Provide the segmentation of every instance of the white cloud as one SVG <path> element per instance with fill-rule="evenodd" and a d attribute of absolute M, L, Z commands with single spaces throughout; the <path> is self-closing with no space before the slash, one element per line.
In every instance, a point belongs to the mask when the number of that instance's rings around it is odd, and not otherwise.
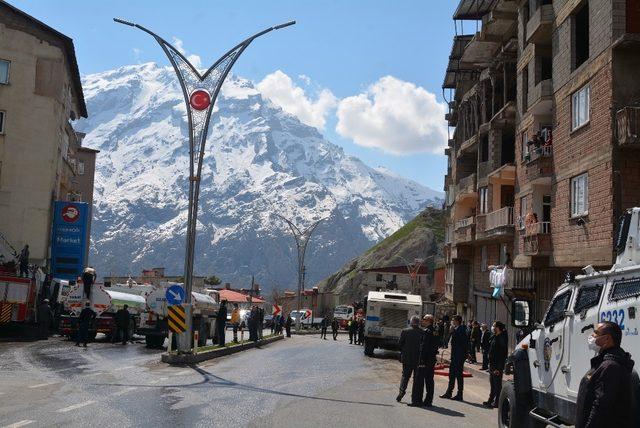
<path fill-rule="evenodd" d="M 135 47 L 131 49 L 135 60 L 138 64 L 141 62 L 140 55 L 142 51 L 141 50 L 141 49 Z"/>
<path fill-rule="evenodd" d="M 286 112 L 296 116 L 301 122 L 319 129 L 323 129 L 326 123 L 326 117 L 336 106 L 338 100 L 329 89 L 323 89 L 318 92 L 314 101 L 306 94 L 304 89 L 296 85 L 289 76 L 278 70 L 268 75 L 260 82 L 255 86 L 264 96 L 280 107 Z M 306 82 L 305 76 L 299 76 L 300 79 Z"/>
<path fill-rule="evenodd" d="M 311 81 L 310 77 L 304 74 L 300 74 L 299 76 L 298 74 L 298 79 L 299 79 L 303 82 L 308 86 L 311 85 Z"/>
<path fill-rule="evenodd" d="M 345 98 L 340 101 L 337 111 L 338 122 L 335 130 L 344 137 L 351 139 L 360 146 L 379 149 L 383 151 L 398 155 L 426 152 L 440 153 L 447 143 L 446 123 L 444 119 L 446 104 L 437 102 L 435 95 L 412 83 L 403 81 L 391 76 L 387 76 L 380 79 L 361 94 Z"/>
<path fill-rule="evenodd" d="M 201 59 L 199 55 L 192 54 L 188 54 L 186 50 L 183 45 L 183 41 L 175 36 L 173 38 L 173 44 L 176 49 L 187 58 L 187 60 L 197 69 L 202 69 Z"/>

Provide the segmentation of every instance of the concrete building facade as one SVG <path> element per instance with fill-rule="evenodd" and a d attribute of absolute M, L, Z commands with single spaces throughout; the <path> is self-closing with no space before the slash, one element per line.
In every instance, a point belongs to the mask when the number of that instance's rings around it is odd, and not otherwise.
<path fill-rule="evenodd" d="M 480 29 L 476 34 L 456 36 L 444 84 L 451 92 L 449 123 L 455 130 L 446 153 L 450 166 L 445 181 L 447 196 L 447 294 L 457 303 L 459 312 L 482 321 L 497 319 L 509 320 L 508 303 L 489 298 L 488 265 L 505 264 L 508 252 L 514 268 L 514 283 L 506 298 L 520 296 L 534 299 L 535 318 L 540 319 L 566 271 L 577 271 L 587 265 L 606 268 L 614 262 L 613 244 L 616 220 L 625 209 L 640 204 L 639 173 L 640 84 L 634 77 L 640 61 L 640 0 L 498 0 L 491 2 L 462 0 L 453 19 L 478 22 Z M 510 55 L 508 68 L 514 87 L 506 86 L 505 99 L 511 106 L 507 116 L 503 116 L 501 130 L 491 130 L 495 117 L 487 121 L 482 101 L 471 110 L 464 104 L 483 87 L 483 79 L 504 60 L 506 53 Z M 500 160 L 488 168 L 487 181 L 483 181 L 485 160 L 500 154 Z M 489 76 L 492 92 L 501 87 Z M 483 128 L 488 131 L 488 145 L 482 134 Z M 472 150 L 477 146 L 476 164 Z M 494 132 L 501 132 L 499 141 Z"/>
<path fill-rule="evenodd" d="M 82 147 L 81 138 L 69 123 L 87 115 L 73 43 L 71 39 L 5 2 L 0 3 L 0 231 L 13 246 L 19 249 L 27 243 L 30 247 L 31 262 L 45 267 L 50 257 L 50 237 L 54 201 L 61 200 L 93 202 L 93 174 L 96 152 Z M 81 161 L 85 167 L 84 174 L 79 174 L 78 167 Z M 4 247 L 5 256 L 10 256 Z"/>

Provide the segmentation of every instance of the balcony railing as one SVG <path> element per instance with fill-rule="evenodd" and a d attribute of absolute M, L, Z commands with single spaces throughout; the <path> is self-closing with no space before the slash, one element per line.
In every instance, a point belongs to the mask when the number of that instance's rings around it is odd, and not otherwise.
<path fill-rule="evenodd" d="M 489 231 L 490 230 L 505 227 L 513 226 L 514 224 L 513 207 L 504 207 L 504 208 L 494 211 L 486 215 L 486 223 L 485 230 Z"/>
<path fill-rule="evenodd" d="M 471 227 L 467 227 L 455 230 L 455 243 L 457 244 L 468 243 L 473 241 L 475 237 L 475 229 L 472 223 Z"/>
<path fill-rule="evenodd" d="M 551 222 L 539 222 L 528 225 L 525 225 L 525 235 L 528 236 L 542 234 L 549 234 L 551 230 Z"/>
<path fill-rule="evenodd" d="M 474 216 L 472 216 L 465 218 L 461 219 L 456 222 L 456 230 L 470 226 L 474 224 Z"/>
<path fill-rule="evenodd" d="M 461 179 L 456 187 L 456 196 L 468 194 L 475 193 L 476 189 L 476 174 L 472 174 L 462 179 Z"/>
<path fill-rule="evenodd" d="M 628 106 L 616 112 L 616 122 L 618 143 L 622 146 L 631 146 L 640 145 L 640 107 L 634 107 Z"/>
<path fill-rule="evenodd" d="M 563 283 L 566 270 L 549 268 L 547 269 L 525 268 L 515 268 L 513 274 L 513 289 L 527 289 L 534 290 L 543 285 L 551 285 L 554 290 Z"/>
<path fill-rule="evenodd" d="M 543 146 L 535 148 L 531 148 L 531 150 L 528 156 L 528 160 L 526 157 L 525 159 L 528 163 L 533 162 L 539 159 L 544 158 L 548 158 L 553 156 L 553 146 L 549 145 L 547 146 Z"/>

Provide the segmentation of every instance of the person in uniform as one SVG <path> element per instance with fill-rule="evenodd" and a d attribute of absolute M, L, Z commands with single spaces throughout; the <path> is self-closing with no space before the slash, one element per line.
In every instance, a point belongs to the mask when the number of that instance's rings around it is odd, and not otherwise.
<path fill-rule="evenodd" d="M 489 361 L 490 387 L 490 392 L 489 399 L 483 403 L 485 406 L 497 408 L 500 394 L 502 387 L 502 379 L 508 352 L 507 349 L 508 345 L 506 340 L 505 329 L 505 325 L 499 321 L 495 321 L 492 328 L 493 334 L 490 341 L 488 357 Z"/>
<path fill-rule="evenodd" d="M 434 325 L 434 317 L 426 314 L 423 318 L 423 324 L 425 328 L 420 346 L 418 365 L 414 379 L 412 391 L 412 403 L 421 403 L 426 407 L 432 407 L 434 392 L 434 369 L 439 348 L 441 344 L 441 340 L 438 330 Z M 423 402 L 423 389 L 427 391 Z"/>
<path fill-rule="evenodd" d="M 337 340 L 339 325 L 338 320 L 334 317 L 332 320 L 331 324 L 333 340 Z"/>
<path fill-rule="evenodd" d="M 420 318 L 417 316 L 412 316 L 410 320 L 410 327 L 402 330 L 399 341 L 399 346 L 401 350 L 402 373 L 401 382 L 399 388 L 399 392 L 396 398 L 396 402 L 400 402 L 405 395 L 409 380 L 414 374 L 414 386 L 416 382 L 415 373 L 417 368 L 423 332 L 420 328 Z M 421 406 L 423 401 L 418 402 L 414 401 L 414 397 L 412 396 L 411 406 Z"/>
<path fill-rule="evenodd" d="M 440 398 L 447 398 L 459 401 L 463 401 L 463 386 L 464 388 L 463 373 L 464 363 L 469 350 L 469 341 L 465 325 L 462 322 L 462 317 L 459 315 L 455 315 L 452 320 L 451 339 L 451 351 L 449 373 L 449 382 L 447 390 Z M 456 380 L 458 385 L 458 393 L 453 397 L 452 394 Z"/>

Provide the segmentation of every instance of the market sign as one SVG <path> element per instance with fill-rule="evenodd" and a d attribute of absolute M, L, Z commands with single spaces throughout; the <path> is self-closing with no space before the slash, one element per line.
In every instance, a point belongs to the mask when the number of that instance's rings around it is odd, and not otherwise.
<path fill-rule="evenodd" d="M 55 201 L 54 206 L 54 219 L 52 227 L 51 254 L 51 270 L 53 278 L 65 279 L 75 281 L 81 275 L 86 263 L 87 224 L 89 207 L 87 203 L 79 202 Z"/>

